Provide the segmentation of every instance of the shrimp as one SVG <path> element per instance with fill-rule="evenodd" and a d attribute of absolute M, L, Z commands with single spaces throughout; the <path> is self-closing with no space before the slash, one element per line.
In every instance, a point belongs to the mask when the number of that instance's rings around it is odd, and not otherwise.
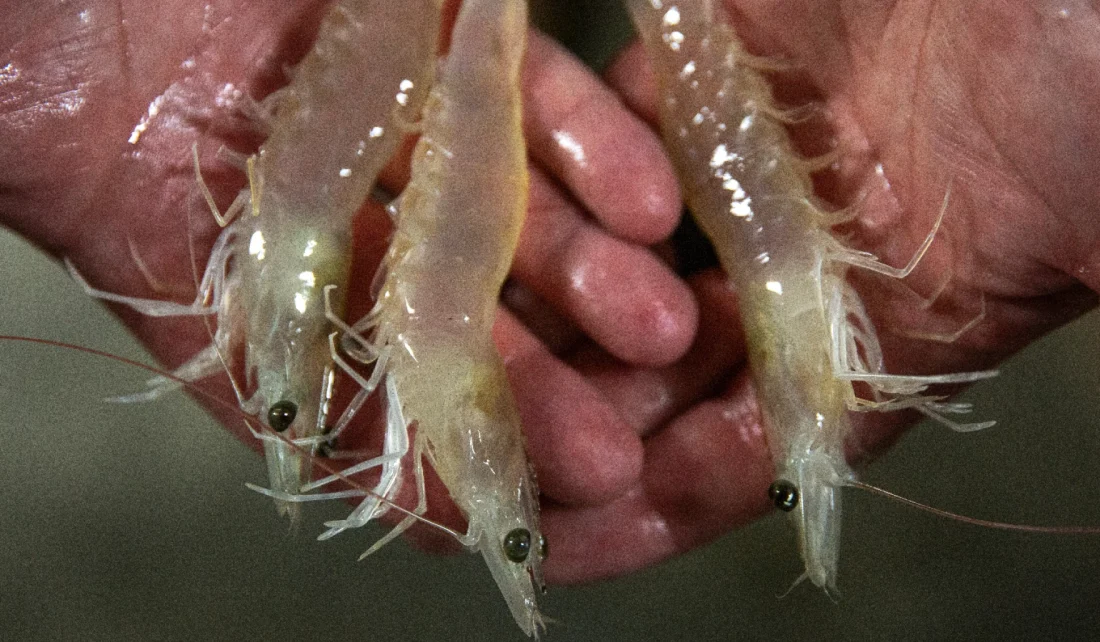
<path fill-rule="evenodd" d="M 855 290 L 845 281 L 846 266 L 856 266 L 900 279 L 908 275 L 933 240 L 945 210 L 908 265 L 900 269 L 883 264 L 872 255 L 844 247 L 828 230 L 838 219 L 814 205 L 810 175 L 820 164 L 796 155 L 783 124 L 784 112 L 773 103 L 768 84 L 760 72 L 769 62 L 746 54 L 715 0 L 628 0 L 629 8 L 660 83 L 662 132 L 693 215 L 714 246 L 724 269 L 738 292 L 752 373 L 778 478 L 769 491 L 775 505 L 792 514 L 806 571 L 803 576 L 828 592 L 835 591 L 841 520 L 841 487 L 856 479 L 844 456 L 844 443 L 851 430 L 847 410 L 914 408 L 959 430 L 980 429 L 992 424 L 958 424 L 945 418 L 943 412 L 968 412 L 967 405 L 943 403 L 941 397 L 923 394 L 929 385 L 971 382 L 995 375 L 992 371 L 929 376 L 902 376 L 882 373 L 882 356 L 875 330 Z M 872 400 L 857 396 L 853 382 L 861 382 L 872 390 Z"/>
<path fill-rule="evenodd" d="M 246 372 L 246 386 L 233 382 L 242 411 L 262 417 L 288 440 L 253 431 L 263 443 L 271 487 L 286 493 L 297 494 L 311 475 L 310 457 L 325 439 L 335 381 L 335 350 L 328 336 L 343 310 L 343 294 L 350 263 L 352 221 L 405 132 L 404 126 L 422 107 L 434 68 L 441 8 L 439 0 L 342 0 L 328 11 L 314 46 L 294 72 L 291 84 L 272 95 L 263 108 L 273 113 L 270 137 L 247 162 L 249 185 L 222 215 L 199 173 L 197 144 L 193 151 L 198 186 L 223 231 L 214 245 L 195 301 L 190 305 L 120 296 L 91 288 L 69 264 L 70 270 L 89 294 L 156 316 L 218 315 L 212 343 L 173 373 L 182 380 L 194 381 L 222 372 Z M 179 383 L 162 377 L 151 380 L 149 390 L 124 400 L 152 399 Z M 297 504 L 276 501 L 278 511 L 297 521 Z M 338 433 L 359 407 L 353 403 L 335 423 Z"/>
<path fill-rule="evenodd" d="M 537 605 L 537 592 L 542 589 L 541 558 L 547 548 L 539 530 L 537 489 L 526 456 L 520 420 L 502 362 L 492 342 L 491 331 L 499 293 L 511 263 L 526 210 L 528 180 L 518 75 L 526 44 L 527 10 L 524 0 L 464 0 L 458 16 L 449 53 L 427 103 L 420 125 L 422 134 L 414 154 L 411 181 L 396 207 L 396 231 L 379 273 L 380 288 L 375 309 L 356 326 L 369 361 L 376 359 L 372 379 L 384 372 L 390 444 L 414 422 L 417 426 L 412 451 L 420 498 L 417 513 L 426 511 L 422 463 L 425 454 L 469 522 L 462 543 L 482 554 L 517 623 L 526 634 L 536 636 L 545 625 Z M 358 526 L 379 513 L 376 497 L 346 520 L 328 524 L 335 530 Z M 413 524 L 409 516 L 368 552 L 368 554 Z M 309 485 L 312 489 L 336 479 L 330 478 Z"/>

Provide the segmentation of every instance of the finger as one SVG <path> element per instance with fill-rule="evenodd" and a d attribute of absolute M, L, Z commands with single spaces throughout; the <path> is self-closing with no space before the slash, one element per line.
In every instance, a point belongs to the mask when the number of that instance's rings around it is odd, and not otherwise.
<path fill-rule="evenodd" d="M 754 392 L 746 374 L 738 377 L 722 397 L 699 404 L 645 443 L 645 465 L 640 483 L 628 494 L 603 506 L 575 509 L 549 506 L 542 513 L 543 530 L 553 547 L 544 569 L 548 580 L 557 583 L 577 583 L 611 577 L 635 571 L 704 544 L 768 511 L 767 489 L 773 475 Z"/>
<path fill-rule="evenodd" d="M 584 339 L 584 335 L 571 321 L 525 285 L 515 280 L 508 280 L 501 291 L 501 301 L 516 318 L 552 353 L 558 355 L 565 354 L 579 345 Z"/>
<path fill-rule="evenodd" d="M 690 283 L 701 311 L 699 331 L 691 348 L 683 359 L 668 367 L 647 369 L 633 368 L 609 358 L 580 352 L 569 360 L 635 430 L 640 435 L 647 434 L 715 390 L 745 358 L 745 341 L 739 321 L 739 310 L 736 297 L 721 270 L 713 269 L 691 277 Z"/>
<path fill-rule="evenodd" d="M 533 166 L 531 173 L 529 214 L 520 239 L 512 275 L 554 307 L 563 311 L 577 326 L 614 356 L 629 363 L 656 365 L 669 363 L 680 357 L 689 347 L 697 326 L 698 310 L 690 290 L 649 250 L 611 236 L 585 219 L 575 204 L 562 194 L 544 173 Z"/>
<path fill-rule="evenodd" d="M 528 453 L 537 475 L 540 490 L 556 502 L 567 505 L 590 505 L 608 501 L 624 492 L 637 481 L 642 465 L 642 445 L 633 431 L 582 377 L 551 354 L 507 311 L 502 310 L 494 327 L 494 337 L 504 361 L 520 413 L 527 441 Z"/>
<path fill-rule="evenodd" d="M 650 65 L 644 49 L 640 41 L 636 40 L 621 51 L 605 71 L 604 76 L 606 82 L 622 99 L 628 107 L 655 128 L 658 122 L 658 106 L 657 102 L 658 88 L 657 79 Z"/>
<path fill-rule="evenodd" d="M 539 163 L 549 169 L 610 232 L 625 239 L 645 244 L 654 243 L 668 236 L 674 228 L 681 212 L 679 189 L 670 164 L 655 133 L 626 109 L 616 96 L 578 60 L 542 33 L 531 31 L 523 75 L 524 119 L 530 155 Z"/>
<path fill-rule="evenodd" d="M 542 492 L 559 505 L 589 505 L 609 501 L 637 482 L 642 466 L 642 445 L 634 433 L 580 376 L 555 358 L 528 330 L 506 311 L 502 311 L 493 330 L 520 410 L 529 453 Z M 385 236 L 377 233 L 389 224 L 381 207 L 369 203 L 362 211 L 355 228 L 355 257 L 353 263 L 353 296 L 348 299 L 354 316 L 363 314 L 371 304 L 365 290 L 370 275 L 386 249 Z M 439 477 L 426 464 L 425 471 L 429 519 L 461 531 L 464 522 L 460 511 L 455 507 Z M 364 417 L 339 438 L 343 449 L 377 452 L 381 446 L 380 412 L 373 402 L 363 409 Z M 442 530 L 419 524 L 408 531 L 407 539 L 419 548 L 436 552 L 454 550 L 453 542 Z M 416 505 L 416 486 L 411 464 L 403 467 L 403 485 L 395 503 L 409 509 Z M 356 485 L 369 489 L 377 482 L 377 473 L 355 477 Z M 383 521 L 393 524 L 405 515 L 391 510 Z"/>

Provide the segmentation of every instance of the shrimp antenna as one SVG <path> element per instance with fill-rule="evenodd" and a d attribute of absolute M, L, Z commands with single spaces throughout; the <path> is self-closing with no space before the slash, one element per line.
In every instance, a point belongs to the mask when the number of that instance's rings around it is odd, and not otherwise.
<path fill-rule="evenodd" d="M 246 414 L 236 405 L 198 387 L 192 382 L 150 365 L 105 351 L 60 341 L 42 338 L 0 334 L 0 342 L 8 341 L 42 345 L 79 352 L 119 362 L 169 379 L 194 392 L 208 401 L 228 409 L 241 416 L 246 425 L 251 429 L 255 418 Z M 288 444 L 291 448 L 312 459 L 315 466 L 332 476 L 336 477 L 354 489 L 374 498 L 391 508 L 414 519 L 444 532 L 461 542 L 466 540 L 465 536 L 450 528 L 396 504 L 391 500 L 365 487 L 339 471 L 322 459 L 316 457 L 265 424 L 260 423 L 261 429 Z"/>
<path fill-rule="evenodd" d="M 866 491 L 930 513 L 938 516 L 972 525 L 1014 532 L 1069 535 L 1100 535 L 1100 527 L 1080 526 L 1052 526 L 1017 524 L 994 521 L 970 517 L 933 507 L 899 495 L 873 485 L 858 481 L 846 481 L 844 485 Z"/>

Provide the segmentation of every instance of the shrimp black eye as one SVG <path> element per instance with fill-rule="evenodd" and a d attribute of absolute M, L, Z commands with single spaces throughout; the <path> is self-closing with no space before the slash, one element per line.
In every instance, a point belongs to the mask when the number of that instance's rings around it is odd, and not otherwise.
<path fill-rule="evenodd" d="M 771 484 L 768 491 L 770 497 L 775 507 L 785 512 L 790 512 L 797 506 L 799 499 L 799 493 L 797 487 L 792 483 L 788 481 L 780 479 Z"/>
<path fill-rule="evenodd" d="M 294 403 L 290 401 L 283 400 L 274 404 L 269 408 L 267 417 L 269 425 L 277 432 L 282 432 L 289 428 L 296 416 L 299 407 Z"/>
<path fill-rule="evenodd" d="M 548 541 L 545 536 L 540 534 L 539 539 L 539 554 L 540 560 L 544 560 L 548 557 L 549 551 L 549 546 Z"/>
<path fill-rule="evenodd" d="M 508 559 L 516 563 L 521 563 L 526 560 L 531 550 L 531 533 L 526 529 L 520 527 L 509 532 L 505 537 L 503 541 L 503 549 L 505 554 Z"/>
<path fill-rule="evenodd" d="M 338 447 L 335 437 L 329 437 L 330 438 L 318 444 L 316 448 L 316 455 L 322 458 L 329 458 Z M 325 425 L 322 431 L 321 435 L 327 437 L 334 431 L 334 426 L 330 424 L 331 425 Z"/>

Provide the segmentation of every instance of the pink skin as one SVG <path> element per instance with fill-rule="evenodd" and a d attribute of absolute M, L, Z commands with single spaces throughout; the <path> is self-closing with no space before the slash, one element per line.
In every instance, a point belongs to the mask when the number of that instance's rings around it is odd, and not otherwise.
<path fill-rule="evenodd" d="M 535 35 L 524 78 L 533 175 L 530 215 L 513 271 L 515 315 L 503 309 L 494 332 L 514 385 L 545 503 L 543 526 L 552 546 L 545 573 L 554 582 L 579 582 L 628 573 L 701 545 L 765 512 L 772 473 L 738 327 L 736 297 L 713 270 L 682 281 L 644 245 L 664 239 L 679 215 L 680 197 L 656 136 L 642 122 L 654 120 L 655 87 L 636 48 L 626 50 L 601 84 L 559 48 Z M 1093 306 L 1100 281 L 1100 183 L 1095 180 L 1100 153 L 1100 26 L 1091 7 L 1072 5 L 1068 22 L 1012 2 L 934 3 L 928 0 L 884 2 L 728 2 L 752 51 L 812 62 L 812 75 L 798 71 L 776 78 L 783 98 L 824 100 L 832 120 L 799 126 L 795 135 L 806 152 L 826 150 L 833 135 L 842 153 L 838 172 L 819 181 L 820 196 L 845 204 L 867 190 L 851 243 L 897 265 L 904 263 L 931 226 L 947 184 L 953 180 L 951 207 L 941 236 L 905 288 L 873 276 L 856 280 L 880 331 L 890 371 L 932 373 L 987 367 Z M 0 215 L 5 223 L 57 256 L 69 256 L 97 287 L 134 296 L 165 296 L 149 286 L 128 257 L 127 235 L 170 295 L 185 301 L 192 290 L 186 234 L 206 248 L 217 231 L 195 193 L 187 150 L 198 139 L 207 176 L 224 207 L 244 182 L 213 154 L 221 144 L 249 152 L 263 140 L 230 106 L 218 105 L 218 92 L 227 82 L 258 98 L 282 84 L 281 67 L 304 53 L 325 1 L 293 0 L 267 5 L 231 0 L 216 4 L 204 31 L 202 2 L 88 2 L 90 22 L 17 0 L 6 2 L 0 44 L 23 75 L 0 85 Z M 180 363 L 209 341 L 203 327 L 192 320 L 154 320 L 119 308 L 119 315 L 168 367 Z M 384 244 L 387 222 L 378 208 L 368 208 L 358 225 L 350 317 L 370 307 L 365 292 Z M 882 452 L 913 419 L 903 415 L 860 415 L 851 453 L 860 459 Z M 948 346 L 907 337 L 904 329 L 947 332 L 971 319 L 984 297 L 988 313 L 980 326 Z M 461 523 L 436 480 L 429 479 L 431 516 L 449 523 Z M 135 147 L 125 142 L 152 100 L 175 87 Z M 924 311 L 915 292 L 928 295 L 947 283 L 936 303 Z M 438 532 L 417 528 L 413 539 L 438 546 Z M 389 187 L 399 188 L 404 171 L 398 164 L 387 175 Z M 873 169 L 880 162 L 893 188 L 887 194 Z M 349 447 L 378 437 L 361 434 Z"/>

